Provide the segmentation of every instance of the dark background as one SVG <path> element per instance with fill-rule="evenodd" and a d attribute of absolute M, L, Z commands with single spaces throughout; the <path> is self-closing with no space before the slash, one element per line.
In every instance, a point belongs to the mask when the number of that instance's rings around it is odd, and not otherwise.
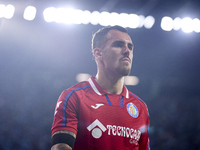
<path fill-rule="evenodd" d="M 130 35 L 135 46 L 133 66 L 131 74 L 138 77 L 141 80 L 137 86 L 127 86 L 129 90 L 136 94 L 144 100 L 149 108 L 151 127 L 149 131 L 152 150 L 195 150 L 200 149 L 200 78 L 200 33 L 193 32 L 186 34 L 180 30 L 167 32 L 162 30 L 160 26 L 161 18 L 167 15 L 173 18 L 178 17 L 182 17 L 200 18 L 200 2 L 196 0 L 104 0 L 66 1 L 33 0 L 29 1 L 0 1 L 3 5 L 10 3 L 16 6 L 16 13 L 12 19 L 0 19 L 0 149 L 5 150 L 46 150 L 50 149 L 50 131 L 53 119 L 55 105 L 60 93 L 64 90 L 77 83 L 75 78 L 78 73 L 88 73 L 92 75 L 96 75 L 96 65 L 93 59 L 90 46 L 92 34 L 102 27 L 99 25 L 95 26 L 90 24 L 86 25 L 67 25 L 45 22 L 42 15 L 43 10 L 50 6 L 63 6 L 72 5 L 79 9 L 92 11 L 96 10 L 101 11 L 133 13 L 146 16 L 151 15 L 155 17 L 155 25 L 150 29 L 141 28 L 137 29 L 128 29 Z M 36 19 L 32 21 L 27 21 L 23 19 L 23 11 L 27 5 L 32 5 L 38 8 Z"/>

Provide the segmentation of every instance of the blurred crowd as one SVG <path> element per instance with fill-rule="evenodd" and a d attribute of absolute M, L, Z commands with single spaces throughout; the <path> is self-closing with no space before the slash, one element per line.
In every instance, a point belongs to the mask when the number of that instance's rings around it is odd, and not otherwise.
<path fill-rule="evenodd" d="M 6 91 L 1 86 L 0 101 L 0 112 L 1 116 L 0 123 L 0 150 L 49 150 L 51 146 L 51 134 L 50 132 L 53 119 L 54 110 L 57 99 L 62 90 L 60 89 L 51 88 L 47 83 L 46 85 L 40 82 L 39 86 L 33 86 L 36 84 L 30 84 L 31 89 L 24 89 L 10 88 L 10 91 Z M 146 93 L 145 95 L 140 92 L 140 96 L 147 104 L 149 109 L 151 126 L 149 130 L 151 149 L 154 150 L 195 150 L 200 149 L 200 140 L 199 136 L 200 130 L 200 116 L 199 118 L 200 110 L 200 96 L 198 92 L 193 90 L 189 92 L 187 87 L 183 89 L 170 87 L 171 86 L 159 86 L 153 90 Z M 127 88 L 131 90 L 131 86 Z"/>

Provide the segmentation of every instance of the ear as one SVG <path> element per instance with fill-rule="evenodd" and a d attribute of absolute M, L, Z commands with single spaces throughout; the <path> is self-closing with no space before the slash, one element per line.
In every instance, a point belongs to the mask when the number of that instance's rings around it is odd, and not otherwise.
<path fill-rule="evenodd" d="M 103 50 L 99 48 L 95 48 L 93 51 L 93 54 L 96 60 L 102 57 L 102 52 Z"/>

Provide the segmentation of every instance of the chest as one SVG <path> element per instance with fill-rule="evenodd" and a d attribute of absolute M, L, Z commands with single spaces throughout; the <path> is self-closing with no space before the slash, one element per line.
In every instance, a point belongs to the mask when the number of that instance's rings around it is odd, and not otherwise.
<path fill-rule="evenodd" d="M 85 97 L 80 100 L 79 111 L 79 121 L 81 122 L 83 126 L 87 127 L 96 120 L 100 122 L 105 126 L 111 125 L 112 126 L 117 126 L 135 129 L 139 129 L 142 125 L 146 124 L 146 116 L 142 107 L 138 100 L 134 98 L 130 98 L 128 99 L 120 95 L 116 95 L 112 96 L 108 95 L 96 96 L 89 96 L 85 95 Z"/>

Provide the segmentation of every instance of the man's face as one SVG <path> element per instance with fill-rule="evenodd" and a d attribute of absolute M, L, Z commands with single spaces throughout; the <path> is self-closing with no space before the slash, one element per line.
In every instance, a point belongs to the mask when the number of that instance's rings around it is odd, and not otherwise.
<path fill-rule="evenodd" d="M 105 72 L 109 72 L 110 73 L 114 76 L 116 75 L 120 77 L 122 76 L 126 76 L 130 74 L 131 66 L 132 66 L 133 50 L 133 46 L 132 41 L 129 35 L 126 33 L 116 30 L 110 30 L 107 34 L 106 38 L 106 42 L 102 52 L 102 60 L 104 67 Z"/>

